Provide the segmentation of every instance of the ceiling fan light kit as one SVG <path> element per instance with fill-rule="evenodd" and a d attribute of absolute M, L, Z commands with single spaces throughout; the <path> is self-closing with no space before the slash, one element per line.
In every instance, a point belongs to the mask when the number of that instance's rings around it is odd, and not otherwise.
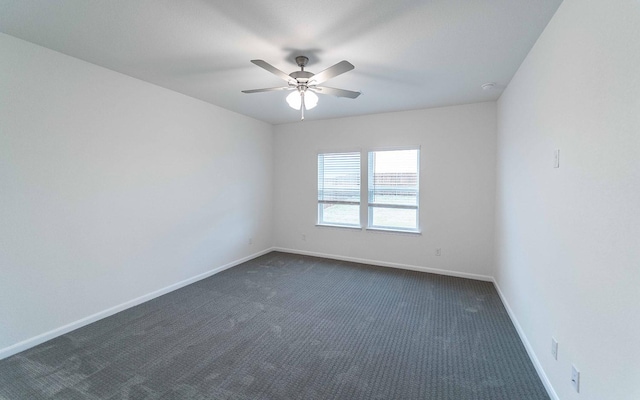
<path fill-rule="evenodd" d="M 292 92 L 285 98 L 290 107 L 297 110 L 301 109 L 303 102 L 306 110 L 312 109 L 317 105 L 318 101 L 318 96 L 310 90 L 298 92 Z"/>
<path fill-rule="evenodd" d="M 317 93 L 349 98 L 355 99 L 362 93 L 341 89 L 319 86 L 327 80 L 354 69 L 353 65 L 347 61 L 342 61 L 332 66 L 317 74 L 314 74 L 304 69 L 309 59 L 305 56 L 299 56 L 294 58 L 301 71 L 295 71 L 287 75 L 287 74 L 268 63 L 262 60 L 251 60 L 252 63 L 272 73 L 287 82 L 288 86 L 272 88 L 245 90 L 241 91 L 244 93 L 254 93 L 272 91 L 295 91 L 286 97 L 286 101 L 291 108 L 301 111 L 301 120 L 304 120 L 304 111 L 312 109 L 317 105 L 318 101 Z"/>

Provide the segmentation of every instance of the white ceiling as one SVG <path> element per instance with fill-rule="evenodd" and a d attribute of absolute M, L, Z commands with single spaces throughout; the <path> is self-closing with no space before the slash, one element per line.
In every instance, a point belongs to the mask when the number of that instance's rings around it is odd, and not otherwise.
<path fill-rule="evenodd" d="M 286 105 L 284 98 L 288 92 L 244 94 L 240 90 L 280 86 L 285 82 L 250 63 L 250 59 L 263 59 L 287 73 L 298 70 L 293 57 L 303 54 L 311 59 L 306 69 L 316 73 L 346 58 L 356 68 L 327 82 L 328 86 L 364 92 L 355 100 L 321 95 L 318 107 L 305 113 L 308 120 L 330 118 L 495 100 L 506 86 L 560 4 L 561 0 L 244 0 L 102 0 L 0 0 L 0 31 L 66 54 L 273 124 L 299 121 L 299 113 Z M 493 90 L 483 91 L 481 85 L 487 82 L 498 83 Z"/>

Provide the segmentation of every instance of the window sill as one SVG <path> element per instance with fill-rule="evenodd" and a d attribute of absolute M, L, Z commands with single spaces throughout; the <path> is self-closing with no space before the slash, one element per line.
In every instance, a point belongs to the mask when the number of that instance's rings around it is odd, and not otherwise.
<path fill-rule="evenodd" d="M 365 230 L 376 233 L 397 234 L 412 236 L 421 236 L 422 234 L 420 230 L 404 230 L 388 228 L 369 227 Z"/>
<path fill-rule="evenodd" d="M 343 225 L 323 224 L 317 224 L 314 226 L 324 228 L 338 228 L 345 229 L 358 230 L 362 230 L 362 227 L 358 226 Z"/>
<path fill-rule="evenodd" d="M 375 233 L 390 234 L 396 234 L 412 236 L 421 236 L 422 232 L 419 230 L 403 230 L 390 228 L 372 227 L 367 227 L 343 225 L 325 224 L 315 224 L 316 227 L 325 228 L 332 228 L 353 230 L 357 230 L 359 231 L 364 230 Z"/>

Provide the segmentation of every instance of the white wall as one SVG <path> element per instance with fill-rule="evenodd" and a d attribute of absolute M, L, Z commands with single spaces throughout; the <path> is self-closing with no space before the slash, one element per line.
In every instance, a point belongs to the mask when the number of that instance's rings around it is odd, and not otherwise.
<path fill-rule="evenodd" d="M 545 373 L 561 399 L 604 400 L 640 399 L 640 1 L 565 0 L 498 102 L 498 166 L 496 228 L 497 282 Z M 575 394 L 569 382 L 572 362 L 582 372 L 581 393 Z M 559 340 L 559 360 L 553 360 L 549 351 L 552 335 Z M 553 169 L 553 150 L 561 150 L 561 168 Z"/>
<path fill-rule="evenodd" d="M 492 276 L 495 181 L 495 149 L 496 113 L 495 102 L 320 121 L 311 121 L 275 126 L 275 173 L 277 177 L 274 196 L 274 240 L 276 246 L 301 252 L 317 253 L 340 257 L 370 260 L 384 263 L 442 270 L 446 273 L 487 276 Z M 317 217 L 317 151 L 365 150 L 386 147 L 421 145 L 420 198 L 420 221 L 422 235 L 393 234 L 338 228 L 316 227 Z M 442 256 L 435 257 L 436 247 L 442 248 Z"/>
<path fill-rule="evenodd" d="M 259 252 L 271 247 L 272 207 L 272 126 L 0 33 L 0 242 L 0 352 L 8 347 L 144 295 Z"/>

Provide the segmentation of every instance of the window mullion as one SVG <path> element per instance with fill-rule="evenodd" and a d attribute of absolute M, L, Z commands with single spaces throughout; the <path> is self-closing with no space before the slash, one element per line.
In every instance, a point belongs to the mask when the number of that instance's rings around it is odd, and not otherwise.
<path fill-rule="evenodd" d="M 361 162 L 360 166 L 361 176 L 361 184 L 360 197 L 362 205 L 360 211 L 360 226 L 368 226 L 369 222 L 368 213 L 369 209 L 368 204 L 368 160 L 366 156 L 366 152 L 362 150 L 361 157 Z"/>

